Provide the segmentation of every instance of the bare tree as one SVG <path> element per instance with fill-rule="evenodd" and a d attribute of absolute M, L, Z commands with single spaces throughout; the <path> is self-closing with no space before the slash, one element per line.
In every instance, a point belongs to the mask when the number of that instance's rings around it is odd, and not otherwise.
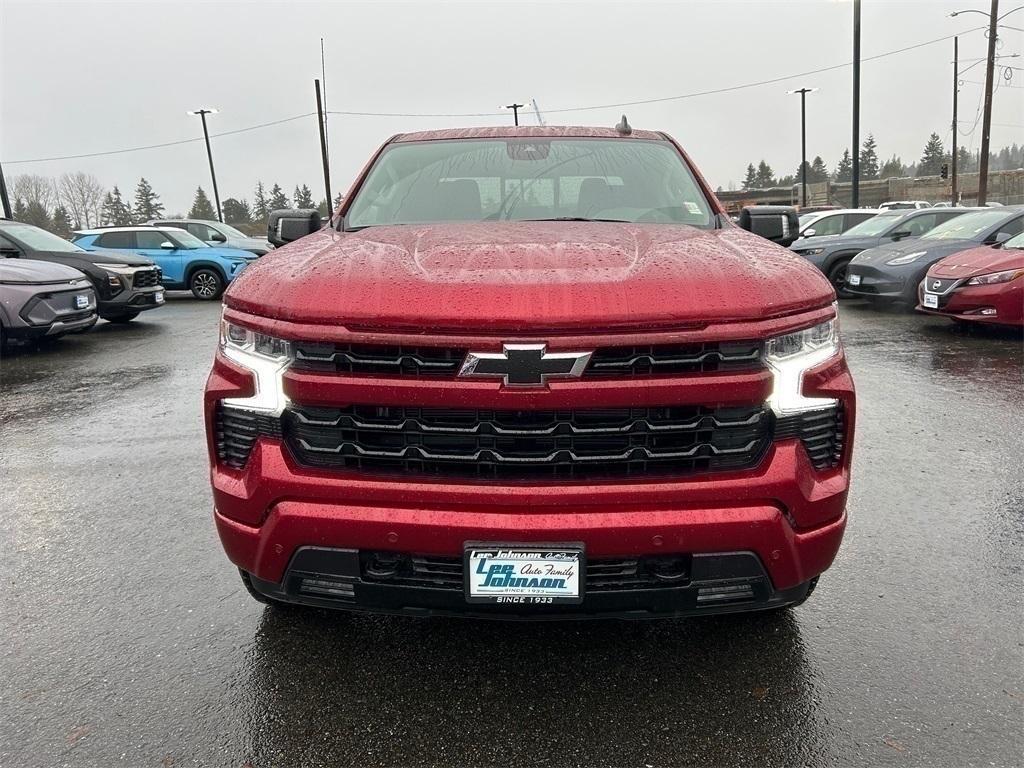
<path fill-rule="evenodd" d="M 37 203 L 43 210 L 50 211 L 57 202 L 57 192 L 55 183 L 50 177 L 31 174 L 21 174 L 13 177 L 11 185 L 11 198 L 22 199 L 26 205 Z"/>
<path fill-rule="evenodd" d="M 104 196 L 104 188 L 95 176 L 81 172 L 62 174 L 58 186 L 58 192 L 60 201 L 67 209 L 76 228 L 87 228 L 99 225 L 101 218 L 101 213 Z"/>

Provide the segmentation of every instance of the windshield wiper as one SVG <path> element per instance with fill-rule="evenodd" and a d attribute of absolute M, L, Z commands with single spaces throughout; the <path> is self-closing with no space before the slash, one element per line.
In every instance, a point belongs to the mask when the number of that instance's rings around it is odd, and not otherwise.
<path fill-rule="evenodd" d="M 632 221 L 627 220 L 608 218 L 598 218 L 571 216 L 566 216 L 562 217 L 545 218 L 527 219 L 520 219 L 519 222 L 553 222 L 557 221 L 578 222 L 599 222 L 622 223 L 636 223 Z"/>

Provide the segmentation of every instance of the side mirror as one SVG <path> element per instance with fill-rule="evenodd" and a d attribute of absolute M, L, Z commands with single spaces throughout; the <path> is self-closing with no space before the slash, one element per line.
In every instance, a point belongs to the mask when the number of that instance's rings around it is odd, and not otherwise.
<path fill-rule="evenodd" d="M 174 250 L 176 247 L 172 242 L 168 241 L 161 242 L 161 249 L 168 250 Z"/>
<path fill-rule="evenodd" d="M 815 236 L 816 232 L 814 228 L 810 228 L 806 230 L 802 233 L 803 238 L 804 237 L 811 237 Z"/>
<path fill-rule="evenodd" d="M 219 232 L 214 232 L 211 238 L 213 242 L 223 243 L 227 241 L 226 236 Z"/>
<path fill-rule="evenodd" d="M 320 230 L 322 226 L 319 211 L 315 209 L 280 209 L 271 212 L 268 221 L 268 239 L 274 246 L 281 246 L 299 239 Z"/>
<path fill-rule="evenodd" d="M 1010 233 L 1004 232 L 1000 232 L 992 238 L 991 243 L 993 247 L 998 248 L 1002 247 L 1008 240 L 1012 239 L 1013 235 Z"/>
<path fill-rule="evenodd" d="M 799 237 L 799 223 L 796 208 L 789 206 L 747 206 L 741 210 L 738 225 L 742 228 L 772 241 L 782 246 L 787 247 Z"/>
<path fill-rule="evenodd" d="M 912 232 L 908 230 L 904 231 L 900 231 L 892 233 L 891 236 L 893 240 L 898 241 L 904 238 L 911 236 Z"/>

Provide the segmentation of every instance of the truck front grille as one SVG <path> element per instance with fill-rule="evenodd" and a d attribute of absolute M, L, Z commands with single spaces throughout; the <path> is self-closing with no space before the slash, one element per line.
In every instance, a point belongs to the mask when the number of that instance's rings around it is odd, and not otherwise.
<path fill-rule="evenodd" d="M 140 270 L 133 273 L 132 278 L 132 284 L 134 288 L 138 288 L 151 287 L 159 285 L 161 281 L 161 277 L 160 272 L 155 268 L 150 269 Z"/>
<path fill-rule="evenodd" d="M 597 348 L 583 377 L 626 377 L 721 371 L 753 370 L 761 367 L 762 345 L 758 342 L 741 341 L 694 344 L 651 345 Z M 354 374 L 454 378 L 467 354 L 468 349 L 412 346 L 317 343 L 297 341 L 294 345 L 295 359 L 292 367 L 299 369 Z"/>
<path fill-rule="evenodd" d="M 508 411 L 390 406 L 356 406 L 344 408 L 293 406 L 283 416 L 283 436 L 296 459 L 306 466 L 414 475 L 447 476 L 476 479 L 565 479 L 689 474 L 750 468 L 759 462 L 771 440 L 772 419 L 768 410 L 761 405 L 715 409 L 697 406 L 537 411 Z"/>

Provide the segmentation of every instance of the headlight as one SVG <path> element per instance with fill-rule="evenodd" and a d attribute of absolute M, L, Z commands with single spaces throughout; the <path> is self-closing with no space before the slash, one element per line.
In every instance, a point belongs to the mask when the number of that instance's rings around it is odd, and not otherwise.
<path fill-rule="evenodd" d="M 908 264 L 914 262 L 922 256 L 926 255 L 927 251 L 921 251 L 917 252 L 914 252 L 897 257 L 887 261 L 886 265 L 891 266 L 895 266 Z"/>
<path fill-rule="evenodd" d="M 765 351 L 765 359 L 774 376 L 773 389 L 767 401 L 777 416 L 832 406 L 838 401 L 832 398 L 807 397 L 802 394 L 803 375 L 806 371 L 823 363 L 839 352 L 838 318 L 834 317 L 828 321 L 806 329 L 767 340 Z"/>
<path fill-rule="evenodd" d="M 798 255 L 809 256 L 818 255 L 824 252 L 826 248 L 813 248 L 809 249 L 805 249 L 797 251 Z"/>
<path fill-rule="evenodd" d="M 290 342 L 267 335 L 228 321 L 222 318 L 221 324 L 220 347 L 224 356 L 251 372 L 254 378 L 255 392 L 251 397 L 226 398 L 222 401 L 228 405 L 280 415 L 289 401 L 283 391 L 282 375 L 292 358 Z"/>
<path fill-rule="evenodd" d="M 989 285 L 1005 283 L 1024 275 L 1024 270 L 1018 269 L 991 273 L 974 277 L 969 280 L 967 285 Z"/>

